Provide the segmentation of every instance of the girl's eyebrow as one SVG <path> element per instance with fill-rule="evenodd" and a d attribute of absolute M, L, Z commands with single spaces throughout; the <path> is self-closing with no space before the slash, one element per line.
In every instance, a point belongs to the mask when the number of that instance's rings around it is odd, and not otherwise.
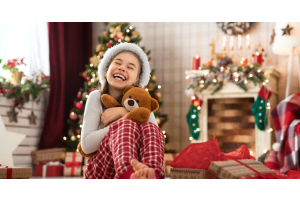
<path fill-rule="evenodd" d="M 118 58 L 116 59 L 115 60 L 123 61 L 121 60 L 123 59 Z M 128 63 L 134 66 L 136 69 L 136 66 L 132 63 Z"/>

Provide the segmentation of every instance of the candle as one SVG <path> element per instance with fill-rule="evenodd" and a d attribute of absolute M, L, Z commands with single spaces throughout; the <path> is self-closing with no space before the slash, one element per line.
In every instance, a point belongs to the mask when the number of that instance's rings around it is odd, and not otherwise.
<path fill-rule="evenodd" d="M 246 48 L 249 49 L 250 49 L 250 36 L 248 34 L 246 37 Z"/>
<path fill-rule="evenodd" d="M 198 56 L 193 57 L 193 65 L 192 70 L 199 70 L 200 64 L 200 60 L 201 60 L 200 56 L 196 55 Z"/>
<path fill-rule="evenodd" d="M 263 61 L 264 61 L 262 57 L 263 56 L 262 53 L 256 52 L 254 55 L 254 63 L 261 65 L 262 65 Z"/>
<path fill-rule="evenodd" d="M 233 50 L 233 36 L 231 36 L 230 39 L 230 50 Z"/>
<path fill-rule="evenodd" d="M 242 48 L 242 46 L 241 35 L 238 35 L 238 49 L 241 50 Z"/>
<path fill-rule="evenodd" d="M 223 36 L 222 50 L 225 51 L 226 49 L 226 36 Z"/>

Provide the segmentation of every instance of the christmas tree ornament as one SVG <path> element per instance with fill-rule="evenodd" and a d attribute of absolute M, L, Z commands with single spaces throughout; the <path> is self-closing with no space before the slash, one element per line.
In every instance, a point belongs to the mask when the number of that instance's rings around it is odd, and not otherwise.
<path fill-rule="evenodd" d="M 96 47 L 96 52 L 99 52 L 101 50 L 102 44 L 99 43 Z"/>
<path fill-rule="evenodd" d="M 110 33 L 111 31 L 110 37 L 112 38 L 116 37 L 114 36 L 121 37 L 122 36 L 121 27 L 122 26 L 117 26 L 116 28 L 112 27 L 110 27 Z"/>
<path fill-rule="evenodd" d="M 282 36 L 285 35 L 290 35 L 290 31 L 294 28 L 292 27 L 290 27 L 288 23 L 286 27 L 287 28 L 280 29 L 283 31 Z"/>
<path fill-rule="evenodd" d="M 155 98 L 160 99 L 161 97 L 161 93 L 157 92 L 159 93 L 156 93 L 155 96 L 154 94 Z"/>
<path fill-rule="evenodd" d="M 151 81 L 156 81 L 156 76 L 154 74 L 151 79 L 153 80 Z"/>
<path fill-rule="evenodd" d="M 79 99 L 83 98 L 82 97 L 82 96 L 81 92 L 78 92 L 77 97 Z"/>
<path fill-rule="evenodd" d="M 81 102 L 77 102 L 76 104 L 76 108 L 80 110 L 84 107 L 83 106 L 82 100 Z"/>
<path fill-rule="evenodd" d="M 109 38 L 109 32 L 108 31 L 104 31 L 103 34 L 103 35 L 105 38 Z"/>
<path fill-rule="evenodd" d="M 98 55 L 101 57 L 104 55 L 104 51 L 100 51 Z"/>
<path fill-rule="evenodd" d="M 1 115 L 0 116 L 0 164 L 12 167 L 14 166 L 13 157 L 13 153 L 14 151 L 25 138 L 26 136 L 26 134 L 21 134 L 7 131 Z"/>
<path fill-rule="evenodd" d="M 154 83 L 149 83 L 148 88 L 149 91 L 153 91 L 155 88 L 156 87 Z"/>
<path fill-rule="evenodd" d="M 73 134 L 71 137 L 72 142 L 73 141 L 77 140 L 76 139 L 76 138 Z"/>
<path fill-rule="evenodd" d="M 110 48 L 112 45 L 109 41 L 108 43 L 107 41 L 106 46 Z"/>
<path fill-rule="evenodd" d="M 266 103 L 269 99 L 272 93 L 272 92 L 268 90 L 265 86 L 262 86 L 255 101 L 255 102 L 252 107 L 252 112 L 255 118 L 255 123 L 257 126 L 259 130 L 265 130 L 266 127 L 268 123 L 267 119 L 266 112 L 267 103 Z"/>
<path fill-rule="evenodd" d="M 90 62 L 94 67 L 98 67 L 99 63 L 100 63 L 100 59 L 95 55 L 94 56 L 90 58 Z"/>
<path fill-rule="evenodd" d="M 135 30 L 131 32 L 133 37 L 136 38 L 141 34 L 137 31 Z"/>
<path fill-rule="evenodd" d="M 84 73 L 83 71 L 82 76 L 86 81 L 89 81 L 89 76 L 88 78 L 85 71 Z"/>
<path fill-rule="evenodd" d="M 129 36 L 127 36 L 123 39 L 127 42 L 129 42 L 131 40 Z"/>
<path fill-rule="evenodd" d="M 74 135 L 73 131 L 70 129 L 68 132 L 68 137 L 72 137 L 70 136 Z"/>
<path fill-rule="evenodd" d="M 33 125 L 31 124 L 36 125 L 36 120 L 37 116 L 35 116 L 33 110 L 32 110 L 30 115 L 28 115 L 28 117 L 30 125 Z"/>
<path fill-rule="evenodd" d="M 86 92 L 85 91 L 82 95 L 83 100 L 86 100 L 87 99 L 88 93 Z"/>
<path fill-rule="evenodd" d="M 201 133 L 199 126 L 199 115 L 200 109 L 202 105 L 203 101 L 200 99 L 195 95 L 193 95 L 190 108 L 188 113 L 186 116 L 186 117 L 190 132 L 191 135 L 194 140 L 198 140 L 198 139 L 200 135 L 200 131 Z"/>
<path fill-rule="evenodd" d="M 69 116 L 71 120 L 77 120 L 78 116 L 75 112 L 71 112 Z"/>
<path fill-rule="evenodd" d="M 79 129 L 77 129 L 76 134 L 79 135 L 81 134 L 81 130 Z"/>
<path fill-rule="evenodd" d="M 15 111 L 15 107 L 13 106 L 12 106 L 10 111 L 7 112 L 7 114 L 9 118 L 9 122 L 18 122 L 17 116 L 18 114 L 19 113 Z"/>
<path fill-rule="evenodd" d="M 157 117 L 156 120 L 159 126 L 160 122 L 161 124 L 161 119 Z"/>

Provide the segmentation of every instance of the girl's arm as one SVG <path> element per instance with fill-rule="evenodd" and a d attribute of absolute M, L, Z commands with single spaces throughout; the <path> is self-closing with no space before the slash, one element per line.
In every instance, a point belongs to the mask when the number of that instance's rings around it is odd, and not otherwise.
<path fill-rule="evenodd" d="M 84 153 L 89 154 L 94 152 L 97 151 L 100 145 L 102 140 L 105 136 L 107 133 L 110 127 L 106 127 L 102 129 L 98 130 L 99 125 L 101 120 L 100 117 L 102 113 L 102 107 L 100 97 L 100 91 L 96 90 L 90 93 L 85 106 L 84 116 L 83 120 L 81 138 L 81 146 Z"/>
<path fill-rule="evenodd" d="M 148 122 L 151 122 L 157 126 L 158 126 L 156 119 L 153 113 L 154 112 L 151 112 Z"/>

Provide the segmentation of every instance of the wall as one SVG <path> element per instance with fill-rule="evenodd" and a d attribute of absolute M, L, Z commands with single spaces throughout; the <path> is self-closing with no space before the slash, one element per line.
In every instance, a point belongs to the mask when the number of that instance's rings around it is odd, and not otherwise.
<path fill-rule="evenodd" d="M 186 115 L 188 112 L 190 104 L 190 98 L 185 95 L 184 91 L 189 82 L 185 77 L 185 70 L 190 70 L 192 67 L 192 57 L 196 55 L 201 55 L 201 64 L 210 59 L 210 48 L 209 44 L 212 40 L 225 34 L 218 28 L 216 23 L 210 22 L 177 23 L 149 22 L 130 22 L 140 33 L 142 38 L 141 45 L 146 47 L 146 50 L 151 50 L 151 60 L 150 65 L 156 72 L 157 84 L 161 85 L 162 100 L 164 104 L 160 109 L 162 113 L 167 113 L 170 119 L 163 128 L 167 132 L 170 137 L 170 142 L 167 147 L 179 151 L 183 149 L 190 143 L 189 136 L 190 136 L 186 120 Z M 285 92 L 288 58 L 287 56 L 278 56 L 272 53 L 270 42 L 272 31 L 275 25 L 275 22 L 263 22 L 261 23 L 255 23 L 247 33 L 250 34 L 251 40 L 250 44 L 252 48 L 248 51 L 245 49 L 239 52 L 235 50 L 234 53 L 240 58 L 249 55 L 250 57 L 255 50 L 260 42 L 270 60 L 266 60 L 264 65 L 273 66 L 282 74 L 279 83 L 279 100 L 285 99 Z M 93 23 L 93 47 L 95 48 L 98 42 L 96 37 L 101 35 L 105 28 L 104 23 Z M 296 66 L 294 64 L 293 83 L 292 93 L 296 93 L 299 90 Z M 221 52 L 222 37 L 216 43 L 216 52 Z M 245 48 L 245 35 L 242 35 L 243 45 Z M 235 38 L 234 45 L 237 46 L 237 38 Z M 227 35 L 227 46 L 229 39 Z"/>

